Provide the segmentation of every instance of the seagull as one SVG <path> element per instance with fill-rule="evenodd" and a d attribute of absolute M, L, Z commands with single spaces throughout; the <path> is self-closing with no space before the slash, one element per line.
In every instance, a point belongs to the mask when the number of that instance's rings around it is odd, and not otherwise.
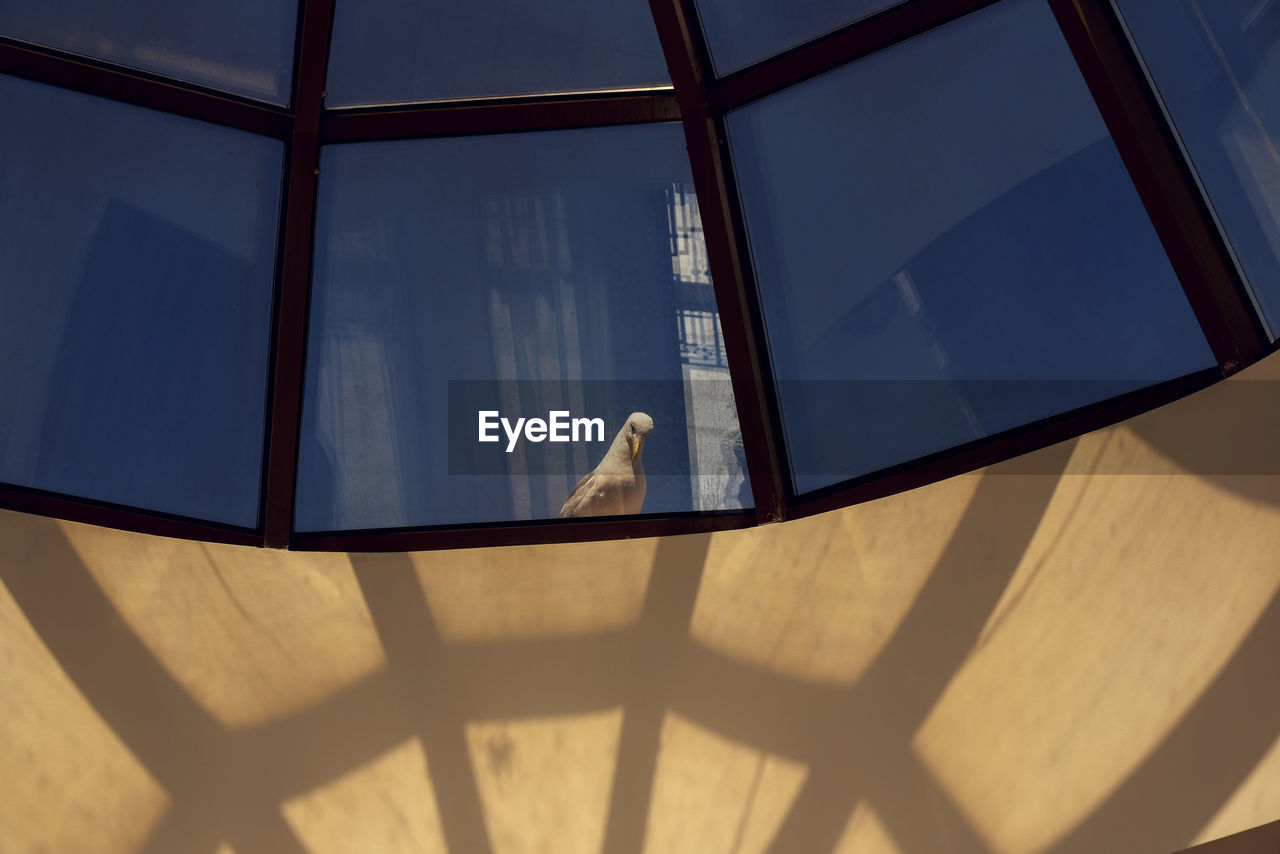
<path fill-rule="evenodd" d="M 559 518 L 626 515 L 639 514 L 645 497 L 646 483 L 640 457 L 644 441 L 654 428 L 653 419 L 645 413 L 636 412 L 631 414 L 615 438 L 598 466 L 579 481 L 560 510 Z"/>

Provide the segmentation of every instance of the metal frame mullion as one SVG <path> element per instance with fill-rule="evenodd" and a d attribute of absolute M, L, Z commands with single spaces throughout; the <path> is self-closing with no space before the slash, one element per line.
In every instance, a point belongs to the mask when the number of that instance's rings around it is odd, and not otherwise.
<path fill-rule="evenodd" d="M 301 0 L 299 33 L 294 92 L 294 119 L 287 157 L 279 285 L 272 352 L 272 375 L 264 472 L 262 512 L 265 545 L 274 548 L 288 548 L 292 527 L 305 355 L 307 315 L 311 271 L 320 140 L 320 131 L 329 40 L 335 0 Z"/>
<path fill-rule="evenodd" d="M 1137 390 L 1130 393 L 974 441 L 966 445 L 949 449 L 807 493 L 797 499 L 790 511 L 791 518 L 801 518 L 897 494 L 1013 459 L 1121 422 L 1206 388 L 1222 378 L 1218 368 L 1209 369 Z"/>
<path fill-rule="evenodd" d="M 1108 0 L 1047 0 L 1053 12 L 1192 307 L 1223 374 L 1230 375 L 1271 351 L 1271 344 L 1228 249 L 1165 116 L 1115 12 Z"/>
<path fill-rule="evenodd" d="M 159 536 L 237 545 L 262 546 L 262 537 L 255 532 L 234 526 L 199 520 L 75 496 L 63 495 L 42 490 L 0 483 L 0 509 Z"/>
<path fill-rule="evenodd" d="M 332 143 L 592 127 L 612 125 L 675 121 L 681 118 L 674 91 L 647 91 L 481 99 L 472 101 L 418 104 L 326 110 L 322 121 L 321 134 L 323 143 Z"/>
<path fill-rule="evenodd" d="M 690 0 L 650 0 L 650 6 L 680 108 L 726 351 L 757 519 L 762 524 L 786 519 L 789 487 L 783 464 L 780 421 L 751 266 L 746 249 L 745 226 L 737 200 L 735 183 L 723 131 L 722 117 L 712 109 L 710 95 L 714 77 L 708 51 Z"/>
<path fill-rule="evenodd" d="M 729 74 L 711 83 L 711 103 L 718 110 L 727 111 L 763 97 L 939 26 L 1000 0 L 916 0 L 895 6 L 874 15 L 859 20 L 756 64 Z"/>
<path fill-rule="evenodd" d="M 535 544 L 586 542 L 680 535 L 747 528 L 756 525 L 756 516 L 750 511 L 723 511 L 623 518 L 580 519 L 570 520 L 550 519 L 525 522 L 478 524 L 410 529 L 385 529 L 295 533 L 289 548 L 303 551 L 393 552 L 475 548 Z"/>
<path fill-rule="evenodd" d="M 287 108 L 242 99 L 194 84 L 165 78 L 144 71 L 126 68 L 65 52 L 0 38 L 0 73 L 79 92 L 243 130 L 280 139 L 288 139 L 292 122 Z"/>

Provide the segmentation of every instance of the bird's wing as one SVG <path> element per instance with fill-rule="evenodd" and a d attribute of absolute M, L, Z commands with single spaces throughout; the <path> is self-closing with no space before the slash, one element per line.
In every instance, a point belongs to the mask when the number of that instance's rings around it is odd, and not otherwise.
<path fill-rule="evenodd" d="M 580 479 L 566 500 L 559 514 L 559 518 L 567 518 L 577 516 L 578 512 L 588 501 L 591 491 L 586 485 L 595 475 L 597 471 L 593 470 Z"/>
<path fill-rule="evenodd" d="M 617 475 L 603 473 L 597 468 L 581 481 L 566 501 L 560 512 L 561 518 L 622 515 L 633 511 L 628 509 L 627 496 L 637 485 L 631 475 Z"/>

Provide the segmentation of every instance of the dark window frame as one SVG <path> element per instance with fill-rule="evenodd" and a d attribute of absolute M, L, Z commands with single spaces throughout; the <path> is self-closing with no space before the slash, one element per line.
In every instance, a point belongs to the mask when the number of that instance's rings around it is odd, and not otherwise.
<path fill-rule="evenodd" d="M 1219 366 L 800 496 L 791 488 L 776 391 L 723 118 L 729 111 L 947 23 L 1001 0 L 915 0 L 898 5 L 724 77 L 716 78 L 693 0 L 650 0 L 649 5 L 671 76 L 672 88 L 482 99 L 325 110 L 324 84 L 335 0 L 300 0 L 291 107 L 281 108 L 145 72 L 0 37 L 0 73 L 268 136 L 286 142 L 282 222 L 278 245 L 267 418 L 258 526 L 250 530 L 0 483 L 0 508 L 164 536 L 246 545 L 326 551 L 400 551 L 617 539 L 736 529 L 812 515 L 914 488 L 1017 456 L 1129 418 L 1208 386 L 1275 351 L 1228 249 L 1111 0 L 1047 0 L 1218 362 Z M 751 510 L 686 513 L 592 520 L 544 520 L 480 525 L 308 533 L 292 532 L 320 149 L 329 143 L 517 132 L 667 121 L 683 122 L 755 505 Z"/>

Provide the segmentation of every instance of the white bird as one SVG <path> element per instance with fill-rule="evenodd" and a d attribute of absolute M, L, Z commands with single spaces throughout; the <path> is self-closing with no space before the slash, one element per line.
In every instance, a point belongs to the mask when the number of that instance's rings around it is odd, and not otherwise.
<path fill-rule="evenodd" d="M 559 514 L 560 518 L 626 515 L 638 514 L 641 510 L 646 492 L 646 483 L 640 456 L 644 441 L 654 428 L 653 419 L 645 413 L 637 412 L 631 414 L 605 454 L 599 465 L 579 481 L 565 502 Z"/>

